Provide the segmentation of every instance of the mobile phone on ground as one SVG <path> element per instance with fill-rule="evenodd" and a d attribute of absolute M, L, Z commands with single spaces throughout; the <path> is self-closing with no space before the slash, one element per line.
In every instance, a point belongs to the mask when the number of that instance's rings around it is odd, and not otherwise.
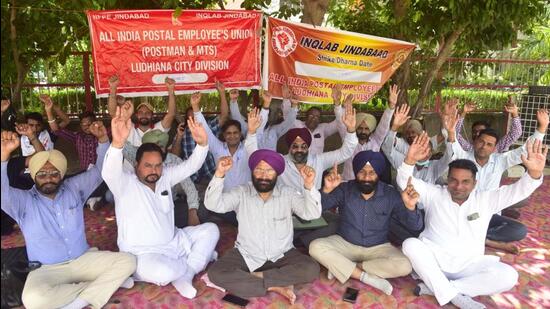
<path fill-rule="evenodd" d="M 354 303 L 355 303 L 357 298 L 358 294 L 359 291 L 356 289 L 348 287 L 345 292 L 343 296 L 343 300 L 347 302 Z"/>
<path fill-rule="evenodd" d="M 231 303 L 239 306 L 244 307 L 249 303 L 249 301 L 243 298 L 230 294 L 226 294 L 222 299 L 223 301 Z"/>

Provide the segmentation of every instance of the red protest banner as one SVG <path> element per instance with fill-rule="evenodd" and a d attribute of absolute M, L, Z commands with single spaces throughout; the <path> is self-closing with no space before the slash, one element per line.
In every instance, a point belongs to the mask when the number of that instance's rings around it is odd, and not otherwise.
<path fill-rule="evenodd" d="M 130 11 L 114 10 L 112 11 L 88 11 L 87 15 L 90 29 L 94 67 L 94 78 L 96 97 L 107 97 L 109 93 L 108 79 L 116 74 L 119 78 L 118 94 L 128 97 L 155 95 L 167 95 L 165 83 L 166 76 L 176 80 L 176 94 L 189 93 L 201 90 L 214 90 L 216 80 L 222 81 L 227 89 L 236 88 L 243 89 L 258 88 L 260 84 L 260 55 L 261 13 L 253 11 L 213 11 L 197 10 L 183 11 L 176 17 L 173 10 L 136 10 Z"/>

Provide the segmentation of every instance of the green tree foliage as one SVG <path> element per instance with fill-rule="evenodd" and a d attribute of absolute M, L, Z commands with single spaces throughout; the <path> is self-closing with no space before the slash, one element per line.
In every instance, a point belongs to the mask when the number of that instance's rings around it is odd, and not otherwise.
<path fill-rule="evenodd" d="M 484 1 L 472 0 L 433 0 L 355 1 L 351 0 L 334 3 L 330 20 L 335 26 L 347 30 L 370 34 L 407 40 L 418 44 L 416 55 L 423 59 L 434 57 L 435 61 L 423 61 L 423 65 L 412 67 L 410 61 L 405 63 L 396 75 L 396 81 L 403 89 L 418 88 L 420 92 L 416 100 L 415 115 L 420 113 L 425 102 L 432 90 L 432 85 L 438 80 L 441 67 L 450 56 L 478 56 L 490 50 L 502 49 L 516 40 L 519 31 L 530 35 L 534 26 L 549 21 L 544 13 L 548 3 L 543 0 L 512 0 L 506 1 L 488 0 Z"/>

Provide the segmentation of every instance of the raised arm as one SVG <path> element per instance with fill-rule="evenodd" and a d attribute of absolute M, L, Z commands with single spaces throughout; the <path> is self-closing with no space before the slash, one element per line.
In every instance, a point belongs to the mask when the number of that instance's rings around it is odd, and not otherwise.
<path fill-rule="evenodd" d="M 20 146 L 20 138 L 15 132 L 3 131 L 1 133 L 1 209 L 16 221 L 18 222 L 23 212 L 22 208 L 25 204 L 27 196 L 25 191 L 13 188 L 9 185 L 9 181 L 7 173 L 7 164 L 12 152 Z"/>
<path fill-rule="evenodd" d="M 163 118 L 161 122 L 163 128 L 168 129 L 170 129 L 175 118 L 177 110 L 176 109 L 175 89 L 175 80 L 167 77 L 165 80 L 166 85 L 168 90 L 168 107 L 167 112 Z"/>
<path fill-rule="evenodd" d="M 216 87 L 218 91 L 220 98 L 220 115 L 218 119 L 219 125 L 222 126 L 226 122 L 229 117 L 229 108 L 227 100 L 225 91 L 225 87 L 223 83 L 219 81 L 216 81 Z"/>
<path fill-rule="evenodd" d="M 456 133 L 456 138 L 461 147 L 466 151 L 470 151 L 474 149 L 471 143 L 466 139 L 462 136 L 464 121 L 466 117 L 466 115 L 474 110 L 475 110 L 476 106 L 473 102 L 469 102 L 464 105 L 461 117 L 459 117 L 459 121 L 457 123 L 455 131 Z"/>
<path fill-rule="evenodd" d="M 108 79 L 110 91 L 108 99 L 108 110 L 109 114 L 111 117 L 115 117 L 116 113 L 117 103 L 117 88 L 119 84 L 119 80 L 118 76 L 114 75 Z"/>
<path fill-rule="evenodd" d="M 170 149 L 170 152 L 175 155 L 179 157 L 181 157 L 182 151 L 182 143 L 183 137 L 185 133 L 185 125 L 184 123 L 180 123 L 177 128 L 176 130 L 176 134 L 173 141 L 172 146 Z"/>
<path fill-rule="evenodd" d="M 204 203 L 206 208 L 217 213 L 225 213 L 231 211 L 237 210 L 240 201 L 239 194 L 240 187 L 235 188 L 228 192 L 224 193 L 223 194 L 224 180 L 225 175 L 233 165 L 231 156 L 227 156 L 219 159 L 215 173 L 206 191 Z"/>
<path fill-rule="evenodd" d="M 355 133 L 356 117 L 355 109 L 350 105 L 346 106 L 345 113 L 342 118 L 342 122 L 346 125 L 347 131 L 344 140 L 343 144 L 340 149 L 334 151 L 318 154 L 318 157 L 321 161 L 321 165 L 323 170 L 333 166 L 335 163 L 339 164 L 343 162 L 351 157 L 358 143 L 357 137 Z"/>
<path fill-rule="evenodd" d="M 65 128 L 70 122 L 70 120 L 66 113 L 63 112 L 59 106 L 55 105 L 49 96 L 45 94 L 39 96 L 40 100 L 44 105 L 48 121 L 50 128 L 53 132 L 57 131 L 57 130 Z M 61 122 L 58 124 L 54 115 L 54 111 L 57 116 L 61 119 Z"/>
<path fill-rule="evenodd" d="M 491 209 L 494 214 L 504 209 L 529 197 L 543 182 L 543 171 L 545 167 L 546 160 L 548 153 L 548 146 L 542 144 L 540 140 L 535 139 L 527 142 L 527 156 L 523 155 L 521 157 L 523 164 L 527 168 L 527 173 L 522 176 L 520 180 L 511 185 L 503 186 L 496 190 L 483 192 L 484 198 L 492 202 L 486 203 Z"/>
<path fill-rule="evenodd" d="M 300 174 L 303 180 L 304 184 L 303 192 L 293 191 L 293 194 L 291 198 L 291 208 L 293 213 L 305 220 L 311 220 L 319 218 L 321 215 L 322 210 L 320 193 L 314 186 L 316 172 L 312 167 L 305 165 L 300 170 Z"/>
<path fill-rule="evenodd" d="M 384 152 L 392 164 L 392 166 L 396 169 L 399 167 L 404 159 L 404 154 L 399 151 L 396 146 L 396 135 L 399 128 L 405 124 L 410 118 L 408 115 L 410 108 L 407 104 L 403 104 L 397 108 L 394 114 L 393 124 L 391 124 L 391 128 L 384 140 L 381 147 L 383 152 Z M 400 155 L 401 157 L 399 161 L 392 161 L 391 157 Z"/>
<path fill-rule="evenodd" d="M 406 189 L 409 183 L 409 178 L 411 178 L 410 184 L 414 187 L 415 191 L 420 195 L 420 200 L 425 206 L 428 201 L 429 190 L 434 186 L 414 177 L 413 174 L 414 167 L 417 161 L 427 156 L 430 150 L 429 143 L 429 139 L 425 131 L 421 135 L 416 137 L 413 143 L 409 148 L 408 152 L 404 161 L 398 169 L 398 173 L 396 179 L 397 184 L 402 190 Z"/>
<path fill-rule="evenodd" d="M 372 134 L 369 140 L 374 142 L 379 148 L 389 131 L 390 127 L 391 120 L 394 113 L 397 105 L 397 101 L 400 91 L 397 85 L 393 85 L 390 87 L 389 103 L 388 108 L 384 112 L 379 123 L 375 130 Z"/>
<path fill-rule="evenodd" d="M 344 138 L 346 125 L 342 121 L 342 117 L 344 114 L 344 109 L 341 104 L 339 100 L 335 100 L 333 93 L 334 107 L 334 111 L 335 119 L 328 123 L 321 123 L 320 126 L 322 126 L 324 133 L 324 137 L 328 137 L 338 132 L 341 136 L 341 138 Z M 346 97 L 346 101 L 344 105 L 346 109 L 348 106 L 352 107 L 352 96 L 351 94 Z"/>
<path fill-rule="evenodd" d="M 84 172 L 77 175 L 66 180 L 66 185 L 75 189 L 74 191 L 79 193 L 82 202 L 85 202 L 87 199 L 103 181 L 101 174 L 106 153 L 109 146 L 109 140 L 107 130 L 102 121 L 95 121 L 90 127 L 90 132 L 98 139 L 98 145 L 96 149 L 97 157 L 95 165 Z"/>
<path fill-rule="evenodd" d="M 223 142 L 220 141 L 217 136 L 215 136 L 208 124 L 204 116 L 200 110 L 201 93 L 197 92 L 191 95 L 191 103 L 194 113 L 195 121 L 201 124 L 205 131 L 207 135 L 208 139 L 209 149 L 213 154 L 215 159 L 219 158 L 223 152 Z"/>
<path fill-rule="evenodd" d="M 248 125 L 247 123 L 248 133 L 244 143 L 247 154 L 249 156 L 258 149 L 257 135 L 256 132 L 259 127 L 260 127 L 262 122 L 260 113 L 257 108 L 255 108 L 249 112 L 248 117 Z"/>
<path fill-rule="evenodd" d="M 230 115 L 231 119 L 238 121 L 241 125 L 242 131 L 243 136 L 246 136 L 247 132 L 247 125 L 242 114 L 241 115 L 240 109 L 238 104 L 238 100 L 239 94 L 237 89 L 232 89 L 230 92 Z"/>
<path fill-rule="evenodd" d="M 34 148 L 35 152 L 31 154 L 31 155 L 38 152 L 43 151 L 45 150 L 44 146 L 36 134 L 32 131 L 31 127 L 26 124 L 16 124 L 15 128 L 17 133 L 21 135 L 27 136 L 31 144 Z M 23 153 L 24 157 L 26 154 Z"/>
<path fill-rule="evenodd" d="M 133 106 L 130 102 L 126 102 L 121 106 L 116 108 L 116 112 L 111 121 L 111 126 L 112 140 L 111 145 L 105 155 L 101 175 L 112 192 L 116 195 L 122 194 L 126 183 L 126 177 L 130 176 L 125 174 L 123 167 L 123 157 L 122 150 L 132 128 L 131 116 L 133 113 Z"/>
<path fill-rule="evenodd" d="M 505 151 L 515 142 L 520 138 L 523 132 L 522 129 L 521 121 L 519 117 L 519 113 L 517 105 L 513 103 L 504 106 L 505 111 L 510 114 L 512 118 L 510 130 L 508 132 L 504 137 L 500 139 L 496 146 L 497 152 L 501 152 Z"/>
<path fill-rule="evenodd" d="M 528 140 L 531 141 L 538 140 L 542 142 L 544 138 L 545 134 L 548 129 L 549 119 L 549 115 L 548 110 L 544 109 L 539 109 L 537 112 L 537 118 L 538 126 L 534 133 Z M 508 151 L 502 154 L 505 159 L 505 167 L 508 168 L 515 165 L 520 164 L 522 160 L 520 156 L 527 154 L 527 142 L 523 146 L 510 151 Z"/>
<path fill-rule="evenodd" d="M 208 153 L 208 136 L 203 125 L 199 122 L 195 122 L 194 119 L 190 118 L 187 123 L 192 136 L 197 145 L 188 159 L 177 165 L 165 169 L 164 175 L 170 183 L 173 186 L 195 173 L 200 169 L 204 162 Z"/>

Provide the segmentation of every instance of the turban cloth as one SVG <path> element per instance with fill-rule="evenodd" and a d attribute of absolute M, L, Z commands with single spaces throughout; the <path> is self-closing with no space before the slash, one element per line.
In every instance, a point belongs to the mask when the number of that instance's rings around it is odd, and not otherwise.
<path fill-rule="evenodd" d="M 168 145 L 169 135 L 161 130 L 156 129 L 148 132 L 143 135 L 142 139 L 142 143 L 153 143 L 158 145 L 163 149 Z"/>
<path fill-rule="evenodd" d="M 308 146 L 308 148 L 311 144 L 312 140 L 311 134 L 307 128 L 293 128 L 288 131 L 286 135 L 286 142 L 289 148 L 291 146 L 297 137 L 300 137 Z"/>
<path fill-rule="evenodd" d="M 277 173 L 278 176 L 283 173 L 285 169 L 285 162 L 283 157 L 278 153 L 274 151 L 266 149 L 259 149 L 252 153 L 249 159 L 248 163 L 250 170 L 254 170 L 257 165 L 258 165 L 260 161 L 263 161 L 270 165 Z"/>
<path fill-rule="evenodd" d="M 67 171 L 67 161 L 65 156 L 60 151 L 56 150 L 51 150 L 49 151 L 40 151 L 33 155 L 29 162 L 29 166 L 30 174 L 31 178 L 34 180 L 37 172 L 49 161 L 61 174 L 62 179 Z"/>
<path fill-rule="evenodd" d="M 356 154 L 352 161 L 353 169 L 355 175 L 367 164 L 371 165 L 379 177 L 383 172 L 386 165 L 385 159 L 381 153 L 368 150 L 369 151 L 362 151 Z"/>
<path fill-rule="evenodd" d="M 377 124 L 377 120 L 376 119 L 373 115 L 365 113 L 358 113 L 356 116 L 356 130 L 362 122 L 365 121 L 371 133 L 375 130 Z"/>
<path fill-rule="evenodd" d="M 418 120 L 414 119 L 412 119 L 408 121 L 405 126 L 405 130 L 409 128 L 410 128 L 417 132 L 417 133 L 421 133 L 423 130 L 422 124 Z"/>

